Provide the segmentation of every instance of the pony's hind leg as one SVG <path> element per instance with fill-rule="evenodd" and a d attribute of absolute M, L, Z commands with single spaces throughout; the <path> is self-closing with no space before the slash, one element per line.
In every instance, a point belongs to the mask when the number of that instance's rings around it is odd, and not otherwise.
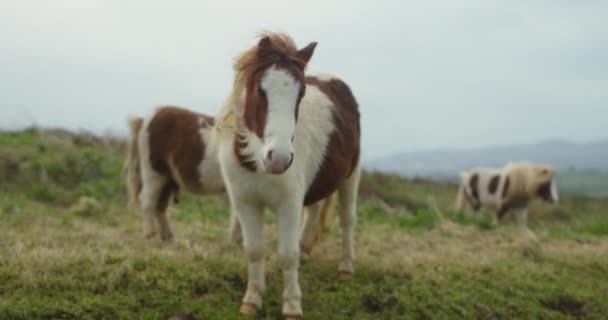
<path fill-rule="evenodd" d="M 523 228 L 527 228 L 528 212 L 527 208 L 525 207 L 520 209 L 519 209 L 516 214 L 516 220 L 519 227 Z"/>
<path fill-rule="evenodd" d="M 356 206 L 360 175 L 360 167 L 358 166 L 353 172 L 351 176 L 346 180 L 344 182 L 338 191 L 339 203 L 339 212 L 340 224 L 342 231 L 342 256 L 339 268 L 340 277 L 343 279 L 348 279 L 354 271 L 354 228 L 356 221 Z"/>
<path fill-rule="evenodd" d="M 147 172 L 143 175 L 142 188 L 140 195 L 141 210 L 143 217 L 143 226 L 144 236 L 147 238 L 152 238 L 159 232 L 159 226 L 156 218 L 158 209 L 157 207 L 161 193 L 167 179 L 165 177 L 154 172 Z"/>
<path fill-rule="evenodd" d="M 177 191 L 177 185 L 172 180 L 168 180 L 163 186 L 161 190 L 160 195 L 156 204 L 155 217 L 159 227 L 161 239 L 164 241 L 171 240 L 173 237 L 173 233 L 170 227 L 168 219 L 168 207 L 171 200 L 175 195 Z"/>

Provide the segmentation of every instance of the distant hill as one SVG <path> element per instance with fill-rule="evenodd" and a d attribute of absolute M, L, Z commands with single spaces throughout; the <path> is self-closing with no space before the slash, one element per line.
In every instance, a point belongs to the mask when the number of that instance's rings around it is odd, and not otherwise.
<path fill-rule="evenodd" d="M 459 171 L 469 168 L 480 166 L 499 167 L 510 161 L 528 161 L 551 164 L 564 173 L 568 172 L 570 177 L 575 176 L 577 172 L 582 173 L 587 177 L 593 177 L 593 172 L 598 172 L 607 180 L 605 183 L 608 187 L 608 140 L 604 140 L 591 143 L 581 144 L 555 139 L 534 144 L 522 145 L 494 146 L 463 150 L 438 150 L 414 152 L 404 152 L 368 161 L 365 165 L 366 169 L 397 173 L 403 176 L 414 177 L 412 176 L 441 178 L 449 180 L 456 179 Z M 577 178 L 580 184 L 585 182 L 580 182 L 581 178 Z"/>

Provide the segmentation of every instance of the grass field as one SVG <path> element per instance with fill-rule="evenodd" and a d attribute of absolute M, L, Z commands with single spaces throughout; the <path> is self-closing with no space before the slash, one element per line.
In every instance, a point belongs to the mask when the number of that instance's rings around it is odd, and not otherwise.
<path fill-rule="evenodd" d="M 172 209 L 171 218 L 176 236 L 171 243 L 143 239 L 140 217 L 125 211 L 125 191 L 122 185 L 123 145 L 120 141 L 66 133 L 28 131 L 0 133 L 0 319 L 163 319 L 182 313 L 184 319 L 242 319 L 238 311 L 246 283 L 245 257 L 241 249 L 227 240 L 228 204 L 224 196 L 196 197 L 182 194 L 180 204 Z M 531 209 L 531 233 L 518 229 L 510 220 L 496 227 L 482 217 L 472 217 L 450 210 L 457 189 L 453 185 L 421 180 L 407 180 L 377 173 L 365 173 L 361 185 L 358 215 L 355 275 L 350 281 L 338 281 L 339 231 L 336 222 L 308 261 L 301 266 L 304 318 L 309 319 L 606 319 L 608 309 L 608 199 L 567 195 L 558 208 L 536 203 Z M 267 213 L 267 290 L 260 319 L 276 319 L 280 317 L 282 277 L 275 260 L 276 236 L 273 214 Z"/>
<path fill-rule="evenodd" d="M 560 180 L 559 178 L 560 189 L 570 193 L 574 192 L 593 196 L 608 197 L 608 172 L 604 171 L 584 170 L 579 170 L 571 169 L 560 172 Z"/>

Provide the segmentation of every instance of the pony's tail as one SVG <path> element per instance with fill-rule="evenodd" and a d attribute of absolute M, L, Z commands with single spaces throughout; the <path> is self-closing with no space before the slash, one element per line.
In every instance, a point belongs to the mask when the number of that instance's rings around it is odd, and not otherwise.
<path fill-rule="evenodd" d="M 143 124 L 143 118 L 139 117 L 133 117 L 128 119 L 128 123 L 130 130 L 130 136 L 127 149 L 126 178 L 126 184 L 128 192 L 128 207 L 131 212 L 137 212 L 139 209 L 139 194 L 142 188 L 142 184 L 140 174 L 140 163 L 138 143 L 139 133 Z"/>
<path fill-rule="evenodd" d="M 316 233 L 311 247 L 314 248 L 322 239 L 325 232 L 329 230 L 330 224 L 332 219 L 331 219 L 334 213 L 334 205 L 333 205 L 336 196 L 336 192 L 335 192 L 323 200 L 323 204 L 319 213 L 319 225 Z"/>
<path fill-rule="evenodd" d="M 322 233 L 328 230 L 329 229 L 329 225 L 334 212 L 333 208 L 333 204 L 335 200 L 336 194 L 335 192 L 325 199 L 322 207 L 320 213 L 320 221 L 319 219 L 320 227 L 320 232 Z"/>
<path fill-rule="evenodd" d="M 466 183 L 465 182 L 468 176 L 468 172 L 461 172 L 460 174 L 461 180 L 459 188 L 454 207 L 458 211 L 462 211 L 465 209 L 466 193 L 465 187 Z"/>

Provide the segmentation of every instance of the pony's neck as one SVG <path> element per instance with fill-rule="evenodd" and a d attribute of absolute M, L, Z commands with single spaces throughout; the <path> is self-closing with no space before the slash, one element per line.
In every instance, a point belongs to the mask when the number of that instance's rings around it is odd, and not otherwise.
<path fill-rule="evenodd" d="M 220 136 L 224 133 L 234 133 L 242 120 L 242 117 L 239 111 L 239 106 L 242 102 L 243 98 L 242 95 L 245 89 L 245 81 L 242 76 L 237 73 L 234 80 L 232 89 L 230 93 L 226 98 L 220 110 L 218 117 L 217 129 Z"/>

